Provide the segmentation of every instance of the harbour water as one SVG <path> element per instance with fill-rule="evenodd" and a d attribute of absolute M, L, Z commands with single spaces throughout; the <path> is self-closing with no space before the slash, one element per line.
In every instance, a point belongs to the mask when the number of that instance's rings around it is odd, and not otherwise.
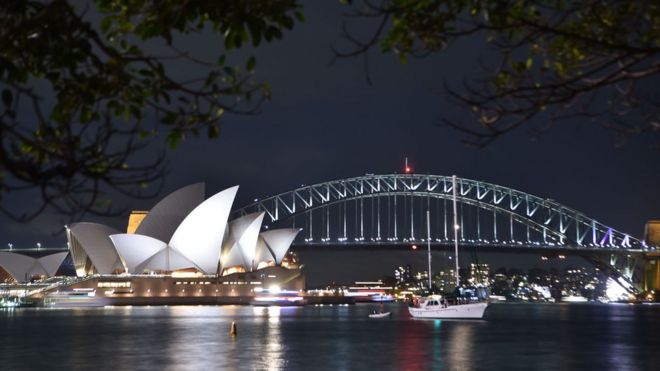
<path fill-rule="evenodd" d="M 246 369 L 338 370 L 357 369 L 393 370 L 656 370 L 660 341 L 660 306 L 613 304 L 494 304 L 488 308 L 485 320 L 462 321 L 412 320 L 403 304 L 391 303 L 384 308 L 393 312 L 390 319 L 369 319 L 368 314 L 377 306 L 366 304 L 347 306 L 310 306 L 297 308 L 224 306 L 116 307 L 67 309 L 22 308 L 0 310 L 1 343 L 0 348 L 0 370 L 40 369 L 57 370 L 85 369 L 104 370 L 181 370 Z M 228 336 L 232 320 L 237 323 L 237 337 Z"/>

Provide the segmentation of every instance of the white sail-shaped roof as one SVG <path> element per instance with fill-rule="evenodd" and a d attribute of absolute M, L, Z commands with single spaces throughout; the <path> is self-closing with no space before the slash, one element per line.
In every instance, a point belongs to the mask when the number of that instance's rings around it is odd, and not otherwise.
<path fill-rule="evenodd" d="M 149 236 L 134 234 L 117 234 L 110 237 L 120 256 L 128 272 L 132 274 L 140 273 L 144 270 L 138 270 L 139 267 L 160 251 L 166 249 L 167 245 L 166 243 Z"/>
<path fill-rule="evenodd" d="M 240 266 L 244 267 L 244 260 L 239 248 L 238 248 L 234 242 L 229 249 L 224 250 L 221 260 L 221 265 L 222 269 L 236 266 Z"/>
<path fill-rule="evenodd" d="M 223 247 L 222 268 L 240 265 L 244 267 L 247 272 L 253 270 L 256 251 L 256 246 L 259 232 L 264 214 L 263 213 L 255 213 L 243 216 L 229 222 L 226 235 L 223 242 Z"/>
<path fill-rule="evenodd" d="M 275 258 L 277 264 L 281 263 L 291 245 L 300 231 L 300 229 L 275 229 L 263 232 L 260 235 Z"/>
<path fill-rule="evenodd" d="M 105 225 L 94 223 L 77 223 L 69 226 L 69 233 L 71 237 L 75 239 L 82 248 L 94 266 L 97 272 L 101 274 L 111 274 L 116 268 L 123 268 L 120 258 L 109 236 L 115 234 L 120 234 L 120 232 L 112 228 Z"/>
<path fill-rule="evenodd" d="M 54 276 L 68 252 L 64 252 L 52 254 L 39 258 L 35 258 L 17 253 L 9 252 L 0 252 L 0 266 L 12 276 L 16 280 L 20 282 L 28 281 L 32 276 L 37 275 Z"/>
<path fill-rule="evenodd" d="M 204 183 L 196 183 L 177 190 L 168 195 L 156 204 L 142 221 L 134 233 L 147 236 L 163 241 L 169 241 L 178 227 L 190 212 L 204 201 L 205 193 L 205 187 Z"/>
<path fill-rule="evenodd" d="M 82 247 L 72 235 L 69 227 L 65 225 L 65 232 L 67 240 L 67 245 L 76 271 L 76 275 L 79 277 L 85 276 L 88 273 L 86 269 L 88 268 L 87 266 L 88 258 L 86 253 Z"/>
<path fill-rule="evenodd" d="M 61 253 L 56 253 L 41 257 L 38 260 L 40 264 L 45 271 L 48 276 L 50 277 L 54 276 L 69 252 L 59 252 Z"/>
<path fill-rule="evenodd" d="M 7 252 L 0 252 L 0 266 L 12 276 L 16 280 L 20 282 L 28 281 L 32 275 L 37 274 L 46 274 L 42 271 L 34 274 L 35 269 L 39 267 L 37 259 L 22 254 Z"/>
<path fill-rule="evenodd" d="M 140 273 L 146 269 L 158 271 L 172 271 L 181 269 L 194 268 L 201 270 L 196 264 L 179 252 L 168 246 L 165 249 L 161 250 L 136 268 Z M 217 259 L 216 264 L 217 266 Z"/>
<path fill-rule="evenodd" d="M 176 230 L 170 241 L 169 246 L 175 249 L 192 262 L 206 274 L 217 274 L 218 262 L 228 218 L 234 199 L 238 190 L 238 185 L 216 194 L 200 204 L 187 216 Z"/>
<path fill-rule="evenodd" d="M 238 249 L 241 253 L 243 260 L 243 264 L 247 272 L 248 271 L 252 271 L 254 267 L 256 251 L 258 236 L 265 213 L 261 212 L 262 213 L 255 213 L 244 216 L 235 220 L 230 223 L 230 234 L 234 236 L 233 239 L 236 241 L 232 249 Z"/>
<path fill-rule="evenodd" d="M 270 261 L 275 262 L 276 260 L 267 246 L 263 238 L 259 236 L 257 243 L 255 254 L 255 259 L 254 264 L 256 268 L 261 262 L 266 263 Z"/>

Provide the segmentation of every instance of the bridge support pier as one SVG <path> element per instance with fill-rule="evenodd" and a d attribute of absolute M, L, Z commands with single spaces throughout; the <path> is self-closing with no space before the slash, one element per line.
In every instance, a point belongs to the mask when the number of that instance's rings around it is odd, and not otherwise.
<path fill-rule="evenodd" d="M 653 290 L 660 293 L 660 252 L 654 252 L 645 254 L 644 259 L 644 265 L 643 286 L 645 291 L 649 291 Z"/>

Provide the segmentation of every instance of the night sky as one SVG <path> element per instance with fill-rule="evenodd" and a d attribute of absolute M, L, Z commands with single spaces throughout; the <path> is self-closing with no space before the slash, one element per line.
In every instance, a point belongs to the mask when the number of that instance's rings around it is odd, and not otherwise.
<path fill-rule="evenodd" d="M 462 134 L 437 124 L 442 116 L 457 117 L 466 114 L 448 102 L 444 95 L 443 84 L 460 84 L 462 79 L 479 73 L 478 59 L 488 62 L 488 51 L 481 40 L 468 40 L 452 45 L 443 53 L 401 65 L 393 55 L 370 54 L 370 71 L 373 85 L 367 84 L 361 59 L 340 60 L 330 66 L 332 45 L 341 45 L 341 6 L 336 2 L 313 2 L 305 8 L 306 22 L 298 25 L 280 41 L 244 53 L 257 56 L 256 78 L 270 82 L 273 88 L 273 98 L 257 116 L 227 117 L 219 139 L 190 139 L 169 155 L 169 173 L 161 197 L 178 188 L 199 181 L 206 181 L 208 195 L 237 184 L 241 186 L 235 206 L 242 206 L 253 200 L 292 189 L 301 185 L 373 173 L 402 172 L 404 158 L 408 157 L 417 173 L 458 176 L 507 186 L 545 198 L 552 198 L 613 227 L 639 237 L 647 220 L 660 217 L 660 175 L 657 149 L 650 138 L 635 137 L 619 148 L 617 135 L 589 123 L 563 121 L 539 136 L 533 136 L 524 127 L 479 150 L 461 145 Z M 65 246 L 64 234 L 55 235 L 65 218 L 48 212 L 29 224 L 17 224 L 4 219 L 0 225 L 1 243 L 13 242 L 15 247 L 33 247 L 38 240 L 45 246 Z M 212 50 L 211 38 L 202 35 L 191 38 L 191 50 Z M 119 200 L 134 209 L 149 209 L 159 198 L 151 200 Z M 90 218 L 123 230 L 126 226 L 126 217 L 118 218 Z M 390 271 L 394 260 L 383 262 L 383 269 Z M 20 203 L 25 200 L 13 198 L 12 202 Z M 402 258 L 391 256 L 403 264 Z"/>

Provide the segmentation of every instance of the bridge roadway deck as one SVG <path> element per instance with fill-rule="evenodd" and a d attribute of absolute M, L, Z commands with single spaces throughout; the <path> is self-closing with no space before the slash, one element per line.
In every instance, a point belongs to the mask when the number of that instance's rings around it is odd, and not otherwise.
<path fill-rule="evenodd" d="M 482 252 L 554 254 L 569 254 L 573 255 L 588 254 L 601 254 L 605 255 L 612 254 L 642 254 L 650 256 L 657 256 L 660 252 L 651 249 L 647 250 L 601 247 L 587 247 L 540 245 L 476 243 L 460 243 L 459 250 L 474 249 Z M 328 250 L 357 249 L 361 250 L 378 251 L 409 249 L 416 244 L 418 249 L 426 249 L 426 242 L 390 242 L 374 243 L 365 241 L 363 242 L 347 242 L 343 243 L 329 242 L 312 242 L 293 244 L 292 251 L 311 249 Z M 37 257 L 55 253 L 68 251 L 67 248 L 17 248 L 13 249 L 0 249 L 0 252 L 12 252 L 24 254 L 30 256 Z M 452 242 L 433 242 L 430 247 L 435 251 L 454 251 L 454 246 Z"/>
<path fill-rule="evenodd" d="M 654 252 L 646 250 L 622 249 L 602 247 L 595 248 L 591 247 L 557 246 L 526 245 L 512 244 L 471 244 L 459 244 L 459 250 L 467 251 L 475 249 L 481 252 L 508 253 L 527 254 L 531 253 L 557 255 L 569 255 L 600 254 L 604 255 L 615 254 L 623 255 L 626 254 L 653 254 Z M 412 245 L 416 245 L 418 250 L 427 250 L 427 244 L 423 242 L 413 242 L 401 243 L 391 242 L 376 244 L 365 242 L 337 243 L 308 243 L 302 244 L 294 244 L 291 249 L 294 251 L 302 251 L 311 249 L 326 250 L 340 250 L 347 249 L 369 251 L 377 251 L 398 250 L 405 249 L 410 250 Z M 454 246 L 452 242 L 446 243 L 432 243 L 430 248 L 434 251 L 454 251 Z"/>
<path fill-rule="evenodd" d="M 18 253 L 33 257 L 40 257 L 51 254 L 62 252 L 66 252 L 69 250 L 65 247 L 60 248 L 56 247 L 57 248 L 26 248 L 0 249 L 0 252 L 7 252 Z"/>

